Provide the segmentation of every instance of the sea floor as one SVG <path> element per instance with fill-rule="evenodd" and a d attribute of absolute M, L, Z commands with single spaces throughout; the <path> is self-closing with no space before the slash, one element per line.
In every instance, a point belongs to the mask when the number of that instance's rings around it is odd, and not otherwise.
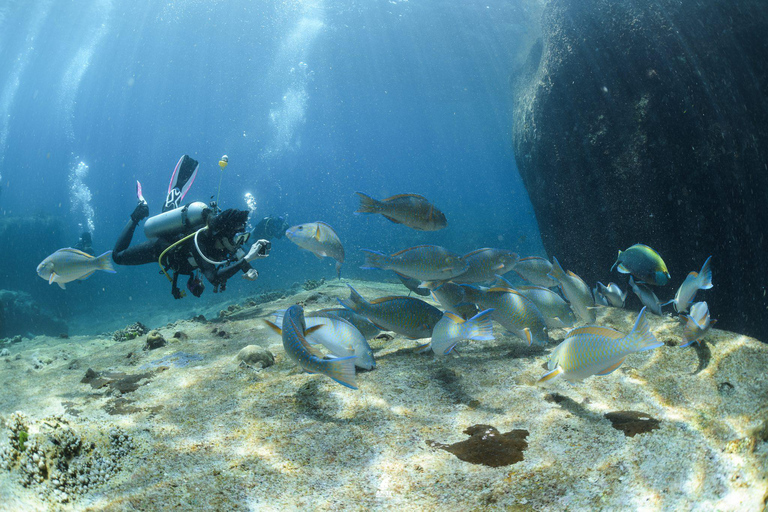
<path fill-rule="evenodd" d="M 357 374 L 358 391 L 342 387 L 325 376 L 302 373 L 284 353 L 281 341 L 261 321 L 274 311 L 302 300 L 307 311 L 335 306 L 336 298 L 348 296 L 347 282 L 368 299 L 400 292 L 403 287 L 381 283 L 340 281 L 271 302 L 247 301 L 211 321 L 182 320 L 158 329 L 168 344 L 145 351 L 146 335 L 120 343 L 109 337 L 38 338 L 0 347 L 0 399 L 0 510 L 134 511 L 139 510 L 598 510 L 762 510 L 768 497 L 768 345 L 746 337 L 714 329 L 700 348 L 679 348 L 681 327 L 675 319 L 650 316 L 653 332 L 666 346 L 629 357 L 618 371 L 573 385 L 563 381 L 537 387 L 550 347 L 528 347 L 495 324 L 495 341 L 461 343 L 456 356 L 440 357 L 415 352 L 421 342 L 399 337 L 371 340 L 378 368 Z M 235 356 L 246 345 L 259 345 L 274 354 L 275 364 L 266 368 L 242 364 Z M 638 313 L 605 308 L 597 321 L 628 333 Z M 554 331 L 553 338 L 560 342 L 566 331 Z"/>

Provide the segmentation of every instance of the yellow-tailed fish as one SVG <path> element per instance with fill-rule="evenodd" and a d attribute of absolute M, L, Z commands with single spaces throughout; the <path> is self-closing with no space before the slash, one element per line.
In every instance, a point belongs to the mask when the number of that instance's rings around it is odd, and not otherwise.
<path fill-rule="evenodd" d="M 345 257 L 344 249 L 339 238 L 331 226 L 326 223 L 318 221 L 319 222 L 307 223 L 291 227 L 285 233 L 288 239 L 300 247 L 312 253 L 320 259 L 324 257 L 330 257 L 336 260 L 336 275 L 340 277 L 340 269 Z"/>
<path fill-rule="evenodd" d="M 403 250 L 388 256 L 380 252 L 363 249 L 366 259 L 365 264 L 360 268 L 367 269 L 376 269 L 393 270 L 408 277 L 425 281 L 449 280 L 462 274 L 468 269 L 468 264 L 462 260 L 460 256 L 452 253 L 443 247 L 431 245 L 422 245 Z"/>
<path fill-rule="evenodd" d="M 616 268 L 622 273 L 631 274 L 636 278 L 646 284 L 657 286 L 665 285 L 669 281 L 670 277 L 666 264 L 658 253 L 648 246 L 641 244 L 636 244 L 623 251 L 619 251 L 617 259 L 611 269 Z"/>
<path fill-rule="evenodd" d="M 558 281 L 549 275 L 552 269 L 552 265 L 547 259 L 539 257 L 528 257 L 520 259 L 514 266 L 513 270 L 522 278 L 536 286 L 549 287 L 553 287 L 558 285 Z"/>
<path fill-rule="evenodd" d="M 430 345 L 429 345 L 435 354 L 440 356 L 449 354 L 453 350 L 457 343 L 463 340 L 485 341 L 494 339 L 491 318 L 492 309 L 488 309 L 467 320 L 448 311 L 443 316 L 433 329 Z"/>
<path fill-rule="evenodd" d="M 337 316 L 314 312 L 305 315 L 305 323 L 307 330 L 319 326 L 324 327 L 306 335 L 307 341 L 311 344 L 319 344 L 323 346 L 332 354 L 337 357 L 356 356 L 355 365 L 359 368 L 370 370 L 376 367 L 372 350 L 362 333 L 351 323 L 344 319 Z M 282 325 L 284 315 L 286 310 L 278 310 L 272 315 L 270 320 L 264 320 L 274 331 L 278 333 L 278 326 Z"/>
<path fill-rule="evenodd" d="M 532 301 L 539 309 L 544 317 L 547 328 L 568 328 L 573 326 L 576 322 L 576 317 L 567 302 L 555 292 L 548 288 L 533 286 L 516 287 L 517 291 Z"/>
<path fill-rule="evenodd" d="M 462 260 L 468 264 L 468 269 L 460 275 L 451 280 L 456 283 L 474 283 L 490 281 L 494 279 L 495 275 L 502 275 L 513 269 L 519 259 L 517 254 L 508 250 L 492 248 L 478 249 L 462 256 Z"/>
<path fill-rule="evenodd" d="M 623 308 L 628 292 L 626 291 L 622 292 L 618 285 L 612 282 L 607 287 L 600 282 L 598 282 L 594 291 L 605 299 L 605 305 L 617 308 Z M 595 298 L 597 302 L 597 297 L 595 297 Z"/>
<path fill-rule="evenodd" d="M 88 254 L 79 250 L 71 248 L 64 248 L 58 250 L 44 259 L 37 267 L 37 274 L 50 284 L 54 283 L 58 284 L 60 288 L 65 289 L 65 283 L 77 280 L 83 280 L 88 278 L 97 270 L 102 270 L 111 273 L 115 273 L 111 258 L 112 251 L 108 251 L 97 257 Z"/>
<path fill-rule="evenodd" d="M 534 342 L 545 343 L 549 341 L 545 320 L 541 312 L 533 302 L 518 292 L 509 288 L 497 287 L 481 291 L 477 302 L 482 308 L 493 309 L 492 318 L 514 334 L 526 341 L 529 346 Z"/>
<path fill-rule="evenodd" d="M 679 313 L 686 312 L 690 306 L 699 290 L 710 289 L 713 287 L 712 278 L 712 271 L 710 265 L 711 255 L 705 262 L 699 272 L 691 271 L 677 291 L 674 299 L 662 305 L 665 305 L 670 303 L 674 304 L 675 310 Z"/>
<path fill-rule="evenodd" d="M 355 356 L 326 359 L 315 349 L 313 349 L 307 341 L 306 336 L 315 330 L 322 329 L 322 325 L 315 326 L 311 331 L 306 328 L 302 306 L 295 305 L 288 308 L 284 314 L 281 332 L 285 353 L 304 370 L 311 373 L 321 373 L 331 378 L 340 384 L 353 389 L 357 389 L 355 377 Z"/>
<path fill-rule="evenodd" d="M 366 317 L 381 329 L 388 330 L 412 339 L 431 338 L 433 328 L 442 317 L 442 312 L 433 306 L 419 299 L 412 297 L 383 297 L 368 302 L 349 285 L 350 291 L 350 298 L 345 300 L 338 300 L 341 305 L 357 313 Z"/>
<path fill-rule="evenodd" d="M 552 352 L 547 364 L 548 371 L 537 383 L 542 383 L 560 377 L 570 381 L 579 381 L 593 375 L 606 375 L 617 369 L 629 354 L 657 348 L 664 345 L 654 337 L 644 316 L 645 309 L 643 307 L 631 332 L 627 335 L 609 327 L 593 326 L 580 327 L 569 332 L 566 337 Z"/>
<path fill-rule="evenodd" d="M 553 258 L 552 270 L 549 275 L 556 279 L 559 283 L 562 292 L 571 307 L 581 320 L 587 323 L 593 323 L 596 319 L 594 311 L 595 303 L 589 286 L 578 276 L 571 271 L 565 272 L 556 258 Z"/>
<path fill-rule="evenodd" d="M 445 215 L 425 198 L 416 194 L 399 194 L 380 201 L 360 192 L 356 192 L 360 199 L 360 207 L 354 214 L 380 214 L 392 222 L 410 227 L 417 230 L 426 231 L 434 231 L 446 228 L 447 222 Z"/>
<path fill-rule="evenodd" d="M 661 308 L 661 304 L 658 298 L 648 285 L 641 283 L 636 283 L 631 275 L 629 281 L 630 287 L 646 308 L 652 313 L 659 316 L 663 315 Z"/>
<path fill-rule="evenodd" d="M 699 342 L 706 335 L 709 330 L 717 321 L 712 319 L 711 321 L 707 303 L 705 302 L 698 302 L 691 306 L 690 315 L 680 315 L 686 321 L 683 331 L 683 343 L 680 347 L 686 347 L 695 342 Z"/>

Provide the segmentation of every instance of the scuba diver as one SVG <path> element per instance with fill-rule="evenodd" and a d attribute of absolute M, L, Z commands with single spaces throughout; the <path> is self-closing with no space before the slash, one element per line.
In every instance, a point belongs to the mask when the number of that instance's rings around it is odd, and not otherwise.
<path fill-rule="evenodd" d="M 263 218 L 254 228 L 252 232 L 252 236 L 257 239 L 262 239 L 271 240 L 275 238 L 279 239 L 283 237 L 286 231 L 290 226 L 283 216 L 277 217 L 268 216 Z"/>
<path fill-rule="evenodd" d="M 172 176 L 168 194 L 162 213 L 147 219 L 144 225 L 144 231 L 148 241 L 129 247 L 138 223 L 149 216 L 149 208 L 141 193 L 141 185 L 137 181 L 137 195 L 140 201 L 115 244 L 112 256 L 115 263 L 121 265 L 139 265 L 156 262 L 160 265 L 162 271 L 172 283 L 172 295 L 178 299 L 186 295 L 178 286 L 178 275 L 188 275 L 187 288 L 194 296 L 199 297 L 205 289 L 201 274 L 214 286 L 214 293 L 225 290 L 228 279 L 241 270 L 245 279 L 255 280 L 259 273 L 249 265 L 253 259 L 267 257 L 272 244 L 267 240 L 259 240 L 251 246 L 247 253 L 243 248 L 251 235 L 244 230 L 249 212 L 235 209 L 220 211 L 214 203 L 210 205 L 200 202 L 195 202 L 182 206 L 180 204 L 196 175 L 199 163 L 184 154 L 177 165 Z M 173 278 L 168 274 L 168 270 L 173 270 Z"/>
<path fill-rule="evenodd" d="M 90 232 L 86 231 L 81 234 L 79 241 L 74 245 L 74 248 L 92 256 L 95 256 L 95 252 L 92 246 L 92 238 Z"/>

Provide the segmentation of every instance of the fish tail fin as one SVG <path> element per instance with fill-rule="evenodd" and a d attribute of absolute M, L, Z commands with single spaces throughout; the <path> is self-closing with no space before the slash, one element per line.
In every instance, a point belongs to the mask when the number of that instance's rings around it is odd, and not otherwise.
<path fill-rule="evenodd" d="M 488 309 L 479 313 L 465 322 L 464 322 L 463 326 L 465 330 L 464 336 L 468 339 L 476 341 L 486 341 L 494 339 L 491 318 L 491 314 L 495 309 Z"/>
<path fill-rule="evenodd" d="M 96 258 L 97 269 L 103 270 L 110 273 L 116 273 L 115 269 L 114 269 L 111 256 L 113 251 L 109 250 Z"/>
<path fill-rule="evenodd" d="M 348 285 L 350 289 L 350 295 L 349 299 L 337 299 L 339 303 L 343 306 L 348 309 L 356 312 L 360 312 L 367 302 L 352 286 Z"/>
<path fill-rule="evenodd" d="M 664 344 L 657 340 L 651 331 L 650 326 L 645 316 L 646 307 L 643 307 L 639 314 L 635 324 L 632 330 L 628 336 L 631 345 L 637 353 L 639 352 L 656 348 L 661 346 Z"/>
<path fill-rule="evenodd" d="M 358 210 L 353 213 L 358 214 L 368 214 L 379 213 L 382 209 L 381 207 L 382 203 L 368 195 L 361 192 L 356 192 L 360 200 L 360 204 Z"/>
<path fill-rule="evenodd" d="M 563 277 L 565 273 L 563 269 L 559 263 L 556 257 L 552 257 L 552 269 L 548 275 L 558 280 Z"/>
<path fill-rule="evenodd" d="M 711 255 L 705 262 L 699 274 L 700 284 L 699 289 L 709 289 L 713 287 L 712 278 L 712 271 L 710 265 Z"/>
<path fill-rule="evenodd" d="M 364 265 L 359 268 L 364 269 L 385 269 L 386 260 L 387 256 L 384 254 L 378 251 L 369 250 L 365 249 L 361 249 L 365 254 L 365 261 Z"/>
<path fill-rule="evenodd" d="M 610 269 L 610 271 L 613 271 L 615 267 L 619 264 L 619 260 L 622 253 L 622 252 L 620 249 L 618 252 L 617 259 Z"/>
<path fill-rule="evenodd" d="M 341 262 L 337 261 L 335 267 L 337 275 L 337 277 L 340 281 L 340 270 L 342 265 Z"/>
<path fill-rule="evenodd" d="M 346 357 L 336 358 L 328 360 L 324 360 L 323 365 L 323 373 L 338 383 L 352 389 L 358 389 L 356 384 L 355 373 L 355 366 L 354 362 L 357 356 L 350 356 Z"/>

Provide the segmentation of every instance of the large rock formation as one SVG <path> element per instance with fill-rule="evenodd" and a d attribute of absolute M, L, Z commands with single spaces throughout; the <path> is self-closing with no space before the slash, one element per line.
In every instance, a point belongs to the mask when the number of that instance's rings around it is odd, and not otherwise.
<path fill-rule="evenodd" d="M 516 100 L 513 136 L 518 166 L 533 204 L 546 250 L 589 282 L 619 278 L 608 273 L 618 250 L 641 241 L 659 250 L 670 268 L 672 283 L 656 292 L 663 299 L 670 298 L 689 270 L 698 270 L 708 255 L 713 255 L 715 289 L 704 296 L 722 327 L 768 339 L 768 303 L 765 293 L 768 277 L 765 233 L 768 205 L 768 3 L 760 0 L 657 0 L 645 3 L 626 0 L 552 0 L 544 10 L 541 42 L 533 46 L 526 68 L 513 84 Z"/>

